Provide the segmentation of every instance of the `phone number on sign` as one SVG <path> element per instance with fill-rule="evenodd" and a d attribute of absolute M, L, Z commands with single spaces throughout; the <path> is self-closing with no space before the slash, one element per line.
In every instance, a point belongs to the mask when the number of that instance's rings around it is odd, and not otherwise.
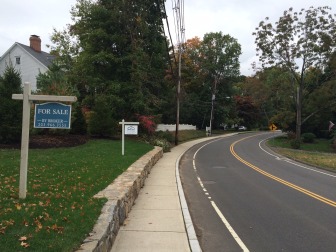
<path fill-rule="evenodd" d="M 39 123 L 41 122 L 37 123 L 37 127 L 55 128 L 67 128 L 67 124 L 63 123 L 41 123 L 43 122 Z"/>

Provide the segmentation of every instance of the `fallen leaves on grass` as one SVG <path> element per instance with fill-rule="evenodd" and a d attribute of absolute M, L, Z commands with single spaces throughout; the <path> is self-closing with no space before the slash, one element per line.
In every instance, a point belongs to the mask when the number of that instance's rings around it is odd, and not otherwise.
<path fill-rule="evenodd" d="M 15 206 L 17 210 L 21 210 L 22 206 L 21 204 L 17 203 L 16 202 Z"/>
<path fill-rule="evenodd" d="M 123 171 L 111 167 L 111 161 L 116 162 L 119 157 L 110 157 L 111 141 L 97 141 L 77 149 L 60 149 L 31 151 L 28 173 L 27 190 L 27 197 L 23 200 L 18 198 L 19 192 L 19 174 L 18 169 L 12 169 L 14 157 L 16 161 L 15 167 L 18 166 L 19 153 L 9 151 L 3 152 L 7 155 L 1 155 L 0 162 L 0 237 L 8 239 L 11 247 L 16 247 L 16 252 L 26 248 L 33 250 L 45 243 L 53 243 L 59 246 L 69 243 L 77 244 L 80 237 L 74 238 L 66 234 L 80 228 L 83 233 L 90 229 L 100 212 L 104 200 L 93 199 L 93 195 L 100 191 L 118 175 Z M 25 236 L 29 239 L 17 242 L 19 238 Z M 121 163 L 125 166 L 123 158 L 116 163 Z M 5 246 L 0 243 L 0 250 Z M 66 241 L 77 238 L 77 241 Z M 32 233 L 34 237 L 27 235 Z M 13 233 L 18 234 L 13 237 Z"/>
<path fill-rule="evenodd" d="M 46 228 L 47 232 L 50 232 L 51 230 L 61 234 L 62 232 L 63 234 L 64 229 L 65 228 L 57 225 L 58 224 L 54 224 L 51 226 L 47 226 Z"/>
<path fill-rule="evenodd" d="M 5 233 L 6 227 L 0 226 L 0 234 L 4 235 Z"/>
<path fill-rule="evenodd" d="M 21 241 L 20 245 L 25 248 L 28 248 L 30 246 L 29 243 L 25 242 L 29 239 L 25 236 L 23 236 L 19 238 L 20 243 Z"/>

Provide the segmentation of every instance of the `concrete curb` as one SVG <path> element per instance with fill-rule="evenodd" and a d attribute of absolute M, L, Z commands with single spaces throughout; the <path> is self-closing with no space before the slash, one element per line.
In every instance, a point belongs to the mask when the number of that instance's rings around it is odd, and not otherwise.
<path fill-rule="evenodd" d="M 186 151 L 182 153 L 176 161 L 176 178 L 179 196 L 184 222 L 187 233 L 187 234 L 189 241 L 189 245 L 192 252 L 202 252 L 202 250 L 199 244 L 194 227 L 192 220 L 186 200 L 183 189 L 179 173 L 179 163 L 181 158 L 187 150 Z"/>
<path fill-rule="evenodd" d="M 161 147 L 155 147 L 154 149 L 140 158 L 135 162 L 123 173 L 119 176 L 106 188 L 94 196 L 97 198 L 107 198 L 108 200 L 105 204 L 97 221 L 92 231 L 77 251 L 104 252 L 110 251 L 119 231 L 120 227 L 124 222 L 128 215 L 141 189 L 144 185 L 146 179 L 152 168 L 155 164 L 163 155 L 163 151 Z"/>

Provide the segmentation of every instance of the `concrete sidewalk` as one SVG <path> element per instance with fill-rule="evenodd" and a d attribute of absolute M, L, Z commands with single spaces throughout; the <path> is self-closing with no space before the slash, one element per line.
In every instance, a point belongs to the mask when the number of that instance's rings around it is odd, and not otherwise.
<path fill-rule="evenodd" d="M 145 182 L 145 186 L 141 189 L 140 193 L 123 226 L 121 226 L 111 251 L 114 252 L 145 252 L 176 251 L 180 252 L 185 251 L 189 251 L 196 252 L 201 251 L 191 220 L 179 177 L 178 168 L 178 162 L 183 153 L 195 144 L 208 140 L 210 138 L 205 138 L 181 144 L 173 148 L 170 153 L 165 153 L 161 159 L 155 164 Z"/>

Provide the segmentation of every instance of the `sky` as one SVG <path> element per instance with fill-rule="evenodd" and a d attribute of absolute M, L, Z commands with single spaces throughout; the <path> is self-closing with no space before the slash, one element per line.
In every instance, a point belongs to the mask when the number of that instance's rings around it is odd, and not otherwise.
<path fill-rule="evenodd" d="M 256 54 L 255 38 L 252 34 L 258 26 L 259 22 L 264 20 L 268 16 L 271 23 L 276 22 L 286 9 L 293 7 L 294 11 L 299 11 L 303 8 L 307 9 L 311 6 L 315 7 L 324 6 L 328 6 L 332 8 L 331 12 L 336 14 L 336 0 L 222 0 L 184 0 L 185 35 L 187 40 L 196 36 L 202 39 L 204 34 L 212 32 L 221 32 L 237 39 L 242 48 L 242 54 L 240 58 L 241 74 L 248 76 L 253 75 L 251 64 L 258 61 Z M 34 34 L 40 36 L 42 43 L 42 51 L 50 52 L 45 44 L 51 44 L 50 37 L 54 28 L 58 30 L 63 30 L 67 24 L 71 24 L 71 7 L 75 5 L 76 0 L 31 0 L 27 1 L 17 0 L 1 0 L 0 31 L 0 55 L 2 55 L 16 42 L 29 45 L 29 37 Z M 175 30 L 172 11 L 173 7 L 172 0 L 166 0 L 166 7 L 171 31 L 173 36 Z"/>

